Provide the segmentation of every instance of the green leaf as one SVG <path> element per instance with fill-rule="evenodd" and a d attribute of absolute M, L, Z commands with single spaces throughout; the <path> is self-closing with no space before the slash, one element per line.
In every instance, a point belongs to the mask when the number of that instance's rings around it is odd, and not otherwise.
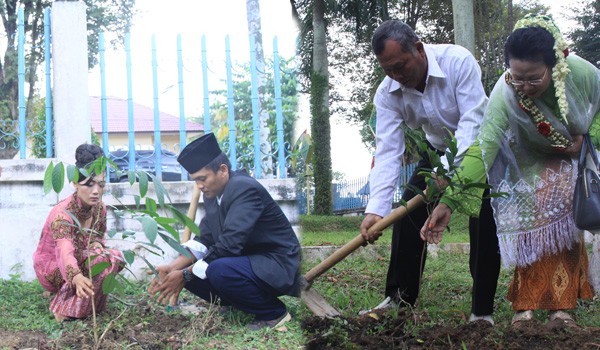
<path fill-rule="evenodd" d="M 174 218 L 166 217 L 156 217 L 155 219 L 159 225 L 169 225 L 173 224 L 180 223 L 180 221 Z"/>
<path fill-rule="evenodd" d="M 111 273 L 107 275 L 102 283 L 102 290 L 104 294 L 110 294 L 115 288 L 118 284 L 118 282 L 115 277 L 114 274 Z"/>
<path fill-rule="evenodd" d="M 107 167 L 116 171 L 118 170 L 118 166 L 109 158 L 105 158 L 105 160 L 108 164 Z"/>
<path fill-rule="evenodd" d="M 103 155 L 95 160 L 92 164 L 94 171 L 95 174 L 103 174 L 107 168 L 107 158 Z"/>
<path fill-rule="evenodd" d="M 55 192 L 58 193 L 62 191 L 64 184 L 64 166 L 62 162 L 60 162 L 54 167 L 52 175 L 52 185 Z"/>
<path fill-rule="evenodd" d="M 136 208 L 139 209 L 140 207 L 141 197 L 137 195 L 134 195 L 134 200 L 136 204 Z"/>
<path fill-rule="evenodd" d="M 149 197 L 146 197 L 146 207 L 147 211 L 151 212 L 156 213 L 157 209 L 156 201 L 153 199 Z"/>
<path fill-rule="evenodd" d="M 90 175 L 87 169 L 85 168 L 80 168 L 78 169 L 80 174 L 84 176 L 84 178 L 90 177 L 88 176 Z M 83 180 L 82 178 L 81 180 Z"/>
<path fill-rule="evenodd" d="M 147 193 L 148 187 L 148 177 L 146 173 L 142 171 L 138 171 L 137 173 L 139 178 L 139 187 L 140 195 L 141 197 L 145 197 Z"/>
<path fill-rule="evenodd" d="M 164 252 L 160 247 L 155 244 L 150 243 L 146 242 L 139 242 L 142 248 L 149 252 L 150 253 L 157 256 L 161 256 L 165 253 Z M 154 248 L 160 251 L 162 253 L 158 253 L 148 248 L 147 246 Z"/>
<path fill-rule="evenodd" d="M 78 174 L 77 169 L 74 165 L 70 164 L 67 167 L 67 178 L 68 182 L 72 182 L 77 183 L 78 181 Z"/>
<path fill-rule="evenodd" d="M 155 268 L 145 257 L 141 256 L 140 256 L 142 259 L 152 271 L 157 279 L 159 279 L 159 275 L 156 269 Z"/>
<path fill-rule="evenodd" d="M 179 242 L 180 240 L 179 232 L 174 227 L 169 224 L 163 224 L 159 223 L 159 224 L 163 229 L 169 233 Z"/>
<path fill-rule="evenodd" d="M 44 184 L 44 193 L 45 195 L 49 193 L 52 189 L 52 176 L 54 167 L 54 163 L 50 162 L 45 172 L 43 186 Z"/>
<path fill-rule="evenodd" d="M 188 250 L 183 247 L 180 243 L 169 236 L 162 233 L 158 233 L 164 241 L 170 246 L 182 255 L 183 255 L 189 258 L 192 258 L 192 256 Z"/>
<path fill-rule="evenodd" d="M 74 222 L 76 227 L 80 229 L 81 229 L 81 224 L 75 215 L 68 210 L 65 210 L 66 213 L 71 217 Z"/>
<path fill-rule="evenodd" d="M 128 181 L 131 187 L 135 182 L 136 180 L 136 175 L 134 171 L 127 171 Z"/>
<path fill-rule="evenodd" d="M 508 198 L 511 196 L 506 192 L 493 192 L 495 193 L 491 193 L 486 197 L 493 198 Z"/>
<path fill-rule="evenodd" d="M 136 218 L 141 222 L 145 234 L 148 239 L 151 243 L 155 242 L 158 231 L 158 226 L 156 221 L 150 217 L 146 216 Z"/>
<path fill-rule="evenodd" d="M 171 200 L 168 193 L 164 187 L 161 181 L 153 177 L 154 184 L 157 198 L 162 209 L 163 208 L 165 204 L 164 200 L 165 195 L 169 201 L 170 202 L 172 201 Z"/>
<path fill-rule="evenodd" d="M 91 267 L 91 277 L 94 277 L 102 272 L 111 266 L 112 265 L 108 262 L 104 261 L 96 264 Z"/>
<path fill-rule="evenodd" d="M 173 206 L 169 206 L 175 218 L 179 220 L 183 225 L 189 228 L 191 232 L 195 234 L 199 234 L 200 232 L 198 225 L 195 224 L 191 219 L 174 207 Z"/>
<path fill-rule="evenodd" d="M 123 253 L 124 258 L 126 262 L 130 265 L 134 262 L 135 254 L 133 251 L 129 250 L 124 250 Z"/>
<path fill-rule="evenodd" d="M 126 230 L 121 233 L 121 238 L 123 239 L 127 239 L 128 237 L 135 236 L 136 232 L 131 230 Z"/>
<path fill-rule="evenodd" d="M 107 231 L 107 235 L 109 238 L 113 238 L 116 234 L 117 233 L 116 229 L 111 229 Z"/>

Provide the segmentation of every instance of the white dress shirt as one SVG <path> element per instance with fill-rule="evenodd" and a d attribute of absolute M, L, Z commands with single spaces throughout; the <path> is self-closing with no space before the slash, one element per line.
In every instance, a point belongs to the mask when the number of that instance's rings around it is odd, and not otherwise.
<path fill-rule="evenodd" d="M 387 76 L 379 86 L 374 99 L 377 116 L 375 165 L 370 174 L 370 198 L 365 212 L 385 216 L 391 211 L 393 194 L 398 184 L 402 156 L 405 150 L 405 138 L 401 127 L 403 123 L 412 129 L 422 129 L 431 145 L 439 150 L 447 149 L 445 140 L 449 138 L 448 131 L 452 132 L 457 139 L 458 153 L 454 164 L 460 164 L 465 152 L 475 139 L 482 121 L 487 98 L 481 82 L 481 70 L 475 59 L 467 49 L 456 45 L 432 45 L 424 44 L 428 67 L 425 89 L 422 93 L 415 89 L 405 87 Z M 447 166 L 445 157 L 442 162 Z"/>

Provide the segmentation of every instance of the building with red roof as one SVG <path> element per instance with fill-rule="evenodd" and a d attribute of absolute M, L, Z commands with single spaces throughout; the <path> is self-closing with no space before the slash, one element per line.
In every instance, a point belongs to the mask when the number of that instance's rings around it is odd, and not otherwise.
<path fill-rule="evenodd" d="M 128 148 L 128 103 L 127 99 L 115 97 L 107 97 L 106 100 L 109 149 Z M 135 148 L 144 149 L 149 149 L 153 148 L 155 139 L 154 134 L 154 112 L 153 108 L 138 104 L 133 102 Z M 180 118 L 164 112 L 160 112 L 160 136 L 162 147 L 178 153 L 179 149 L 179 140 Z M 102 121 L 101 98 L 97 96 L 90 97 L 90 115 L 92 128 L 102 143 Z M 186 121 L 186 138 L 188 141 L 197 137 L 203 133 L 203 125 L 190 121 Z"/>

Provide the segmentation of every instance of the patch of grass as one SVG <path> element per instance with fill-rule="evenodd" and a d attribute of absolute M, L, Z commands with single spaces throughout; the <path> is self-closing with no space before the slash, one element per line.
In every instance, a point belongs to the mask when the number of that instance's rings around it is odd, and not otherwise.
<path fill-rule="evenodd" d="M 361 223 L 364 217 L 362 216 L 330 216 L 308 215 L 301 215 L 299 219 L 300 226 L 304 232 L 317 232 L 322 233 L 344 231 L 354 231 L 358 232 Z"/>
<path fill-rule="evenodd" d="M 466 322 L 470 314 L 472 279 L 468 267 L 469 253 L 451 253 L 440 250 L 437 257 L 428 256 L 417 306 L 413 309 L 415 316 L 411 325 L 415 332 L 431 324 L 455 326 Z M 376 244 L 376 253 L 373 257 L 366 254 L 351 255 L 314 280 L 313 286 L 329 303 L 347 317 L 356 317 L 359 311 L 372 308 L 383 300 L 389 257 L 389 240 L 391 240 L 391 230 L 387 230 Z M 499 325 L 509 328 L 513 313 L 506 298 L 513 271 L 501 268 L 495 300 L 494 320 Z M 572 314 L 581 326 L 596 327 L 600 322 L 600 298 L 596 297 L 593 301 L 578 301 L 578 307 Z M 469 243 L 468 227 L 469 217 L 456 214 L 450 224 L 450 232 L 445 233 L 442 243 Z M 359 232 L 308 232 L 303 236 L 308 238 L 301 243 L 310 242 L 317 246 L 319 242 L 333 241 L 333 237 L 343 237 L 341 244 L 345 243 L 354 237 Z M 318 263 L 304 261 L 302 271 L 307 271 Z M 547 319 L 547 311 L 536 311 L 536 318 L 543 320 Z M 305 306 L 302 311 L 307 315 L 312 315 Z"/>
<path fill-rule="evenodd" d="M 201 348 L 220 349 L 300 349 L 304 343 L 299 319 L 300 299 L 290 297 L 282 297 L 293 317 L 281 331 L 273 330 L 265 330 L 257 332 L 248 332 L 245 327 L 253 318 L 241 311 L 233 310 L 221 315 L 207 303 L 203 303 L 210 311 L 195 315 L 185 315 L 178 311 L 167 311 L 166 307 L 158 305 L 149 299 L 146 292 L 147 284 L 134 282 L 125 287 L 125 293 L 121 295 L 109 296 L 107 309 L 98 315 L 98 329 L 100 334 L 110 327 L 102 343 L 100 349 L 125 349 L 137 344 L 134 348 L 173 349 L 197 349 Z M 26 282 L 15 279 L 0 280 L 0 334 L 15 334 L 11 339 L 0 339 L 0 349 L 13 348 L 14 344 L 22 344 L 16 348 L 37 347 L 39 339 L 48 349 L 90 348 L 93 344 L 91 319 L 82 320 L 60 324 L 56 323 L 52 314 L 48 308 L 50 300 L 43 296 L 44 290 L 37 281 Z M 195 304 L 202 303 L 199 298 L 184 290 L 179 299 Z"/>
<path fill-rule="evenodd" d="M 348 242 L 354 238 L 360 233 L 359 228 L 351 231 L 318 232 L 313 232 L 309 231 L 305 233 L 304 229 L 301 234 L 301 246 L 320 246 L 329 245 L 340 246 Z M 391 245 L 392 233 L 391 229 L 387 229 L 379 239 L 376 244 L 379 245 Z"/>
<path fill-rule="evenodd" d="M 415 332 L 433 324 L 455 327 L 466 322 L 470 314 L 472 281 L 469 271 L 468 263 L 469 255 L 465 253 L 452 253 L 440 251 L 437 257 L 428 256 L 420 292 L 418 303 L 413 310 L 414 314 L 411 324 L 407 325 L 407 330 Z M 386 254 L 370 258 L 363 254 L 349 256 L 314 281 L 313 286 L 328 302 L 346 317 L 356 317 L 359 311 L 371 308 L 380 303 L 383 299 L 388 262 Z M 500 275 L 494 305 L 494 319 L 497 324 L 509 328 L 513 313 L 506 298 L 509 285 L 512 278 L 512 271 L 502 268 Z M 580 326 L 595 327 L 600 323 L 600 297 L 590 301 L 579 301 L 577 310 L 572 313 Z M 547 318 L 547 311 L 537 311 L 535 316 L 542 320 Z M 315 263 L 304 263 L 306 269 L 313 267 Z M 306 315 L 311 315 L 310 311 L 304 307 Z"/>
<path fill-rule="evenodd" d="M 340 246 L 350 241 L 360 233 L 360 225 L 364 216 L 343 217 L 339 216 L 311 216 L 303 215 L 300 220 L 302 229 L 301 238 L 301 244 L 304 246 L 316 246 L 331 245 Z M 450 229 L 445 232 L 442 243 L 469 243 L 469 238 L 468 231 L 469 219 L 466 215 L 453 215 L 452 219 L 449 225 Z M 375 244 L 380 245 L 387 245 L 391 244 L 392 236 L 392 228 L 387 228 Z M 328 228 L 320 230 L 319 227 Z"/>
<path fill-rule="evenodd" d="M 37 280 L 30 283 L 21 281 L 16 277 L 6 280 L 0 279 L 0 329 L 21 330 L 38 330 L 47 333 L 52 333 L 59 329 L 59 327 L 49 309 L 49 300 L 41 296 L 44 290 Z"/>

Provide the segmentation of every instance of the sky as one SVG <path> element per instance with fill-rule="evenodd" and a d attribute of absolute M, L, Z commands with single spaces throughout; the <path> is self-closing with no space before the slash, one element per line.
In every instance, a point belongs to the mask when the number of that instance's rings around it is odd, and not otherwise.
<path fill-rule="evenodd" d="M 137 0 L 138 10 L 131 33 L 131 51 L 133 66 L 133 97 L 135 102 L 149 106 L 153 106 L 151 55 L 151 37 L 155 34 L 158 60 L 159 109 L 174 115 L 179 116 L 179 103 L 177 77 L 176 37 L 179 33 L 182 38 L 184 71 L 185 115 L 190 116 L 202 115 L 203 99 L 201 64 L 201 35 L 206 36 L 209 71 L 209 89 L 214 89 L 225 74 L 225 36 L 230 35 L 232 60 L 245 63 L 249 58 L 249 50 L 245 0 L 169 0 Z M 332 171 L 342 173 L 346 180 L 369 176 L 372 154 L 361 141 L 357 127 L 349 125 L 341 120 L 333 118 L 331 122 Z M 273 52 L 273 37 L 277 36 L 280 55 L 287 58 L 294 57 L 297 30 L 292 20 L 289 0 L 260 0 L 260 5 L 265 56 L 270 57 Z M 127 92 L 125 62 L 125 55 L 122 49 L 117 51 L 107 48 L 106 57 L 107 95 L 126 98 Z M 551 13 L 565 33 L 570 25 L 563 17 L 566 2 L 561 0 L 541 0 L 543 4 L 551 6 Z M 309 105 L 305 96 L 300 103 L 300 119 L 296 126 L 297 133 L 310 129 Z M 90 95 L 100 96 L 99 67 L 90 72 Z"/>

